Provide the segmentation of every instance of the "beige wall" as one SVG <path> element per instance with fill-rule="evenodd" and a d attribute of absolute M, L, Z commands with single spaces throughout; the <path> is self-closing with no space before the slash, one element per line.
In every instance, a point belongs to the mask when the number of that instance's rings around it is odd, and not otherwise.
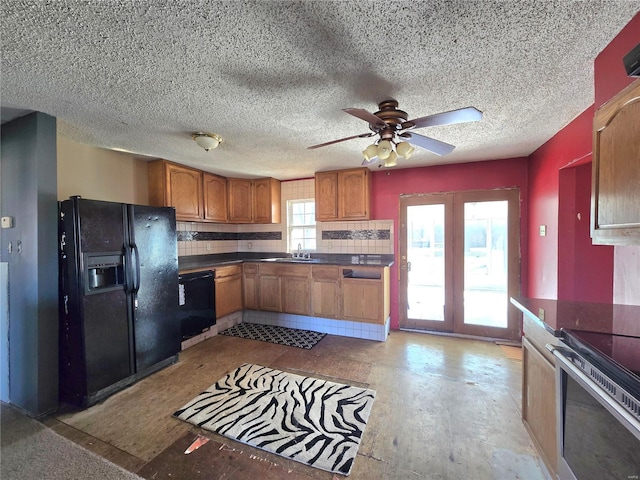
<path fill-rule="evenodd" d="M 83 198 L 146 205 L 148 200 L 147 166 L 145 161 L 137 159 L 129 154 L 83 145 L 58 136 L 57 141 L 57 167 L 58 199 L 63 200 L 75 195 L 79 195 Z"/>
<path fill-rule="evenodd" d="M 614 274 L 613 297 L 613 303 L 619 304 L 640 305 L 640 246 L 616 246 L 614 250 Z"/>

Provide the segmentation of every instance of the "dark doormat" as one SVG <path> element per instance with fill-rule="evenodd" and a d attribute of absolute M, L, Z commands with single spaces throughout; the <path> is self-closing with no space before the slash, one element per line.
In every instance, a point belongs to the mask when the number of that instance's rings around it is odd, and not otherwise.
<path fill-rule="evenodd" d="M 192 443 L 202 436 L 195 433 L 187 433 L 159 454 L 136 473 L 145 479 L 162 480 L 184 480 L 222 478 L 229 480 L 259 479 L 264 480 L 280 480 L 284 478 L 291 480 L 311 480 L 311 476 L 292 470 L 290 465 L 281 458 L 248 446 L 233 442 L 222 443 L 210 436 L 209 441 L 190 453 L 184 454 Z"/>
<path fill-rule="evenodd" d="M 306 330 L 296 329 L 278 326 L 249 323 L 242 322 L 219 333 L 223 335 L 239 337 L 295 347 L 306 349 L 311 349 L 327 334 Z"/>

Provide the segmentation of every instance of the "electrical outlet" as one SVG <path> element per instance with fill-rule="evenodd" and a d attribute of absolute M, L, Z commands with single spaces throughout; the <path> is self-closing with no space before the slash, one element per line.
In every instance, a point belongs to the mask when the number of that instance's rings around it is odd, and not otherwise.
<path fill-rule="evenodd" d="M 539 235 L 542 237 L 546 236 L 546 225 L 540 225 L 539 230 Z"/>
<path fill-rule="evenodd" d="M 538 316 L 541 321 L 544 321 L 545 317 L 545 310 L 543 308 L 539 308 L 539 311 Z"/>
<path fill-rule="evenodd" d="M 9 216 L 5 216 L 1 218 L 1 228 L 13 228 L 14 223 L 13 222 L 13 217 Z"/>
<path fill-rule="evenodd" d="M 207 251 L 211 251 L 211 244 L 209 243 L 206 244 L 206 249 Z"/>
<path fill-rule="evenodd" d="M 252 248 L 252 243 L 250 240 L 247 244 L 247 247 L 250 251 Z"/>

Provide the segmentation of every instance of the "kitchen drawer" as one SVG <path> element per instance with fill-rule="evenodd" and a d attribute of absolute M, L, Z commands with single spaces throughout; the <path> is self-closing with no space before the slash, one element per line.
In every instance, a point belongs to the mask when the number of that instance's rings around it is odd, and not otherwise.
<path fill-rule="evenodd" d="M 555 359 L 553 355 L 545 346 L 546 344 L 559 345 L 559 339 L 546 330 L 540 323 L 530 318 L 526 315 L 523 315 L 523 328 L 524 336 L 532 346 L 536 348 L 537 352 L 549 362 L 553 367 L 555 364 Z"/>
<path fill-rule="evenodd" d="M 243 273 L 246 274 L 257 274 L 258 272 L 258 264 L 256 263 L 244 263 L 242 269 L 243 267 Z"/>
<path fill-rule="evenodd" d="M 340 273 L 339 267 L 337 266 L 315 265 L 311 267 L 312 277 L 315 280 L 333 280 L 338 281 Z"/>
<path fill-rule="evenodd" d="M 310 268 L 310 265 L 296 265 L 268 264 L 264 263 L 259 265 L 259 269 L 260 275 L 287 276 L 309 277 Z"/>
<path fill-rule="evenodd" d="M 235 265 L 220 267 L 215 268 L 215 278 L 221 278 L 236 275 L 240 275 L 242 272 L 242 265 L 240 264 Z"/>

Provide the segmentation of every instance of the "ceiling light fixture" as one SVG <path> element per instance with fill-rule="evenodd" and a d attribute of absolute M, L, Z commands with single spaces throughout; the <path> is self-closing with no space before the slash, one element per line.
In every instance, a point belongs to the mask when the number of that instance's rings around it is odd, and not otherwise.
<path fill-rule="evenodd" d="M 214 133 L 203 133 L 199 132 L 197 133 L 193 133 L 192 136 L 193 140 L 202 148 L 206 151 L 216 148 L 222 141 L 222 137 Z"/>
<path fill-rule="evenodd" d="M 392 141 L 385 139 L 376 144 L 375 143 L 370 145 L 362 152 L 364 159 L 362 165 L 368 165 L 372 163 L 376 157 L 384 162 L 384 167 L 393 167 L 397 165 L 397 158 L 402 157 L 408 159 L 414 154 L 415 149 L 409 142 L 400 142 L 396 144 Z"/>

